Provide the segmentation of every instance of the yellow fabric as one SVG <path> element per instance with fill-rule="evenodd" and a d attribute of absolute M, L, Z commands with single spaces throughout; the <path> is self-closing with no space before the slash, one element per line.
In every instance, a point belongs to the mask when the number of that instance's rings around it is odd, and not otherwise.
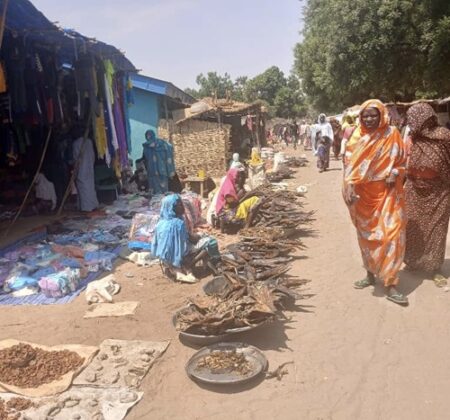
<path fill-rule="evenodd" d="M 114 98 L 113 89 L 112 84 L 113 86 L 113 79 L 115 72 L 114 66 L 110 60 L 104 60 L 105 74 L 107 82 L 109 94 L 110 99 L 112 104 L 114 103 Z"/>
<path fill-rule="evenodd" d="M 259 198 L 255 196 L 247 199 L 240 204 L 237 209 L 236 215 L 236 219 L 241 219 L 246 220 L 250 212 L 254 205 L 256 205 L 259 200 Z"/>
<path fill-rule="evenodd" d="M 261 159 L 259 151 L 257 148 L 253 148 L 252 151 L 251 155 L 251 159 L 248 163 L 255 166 L 260 164 L 263 163 L 262 159 Z"/>
<path fill-rule="evenodd" d="M 107 140 L 105 124 L 103 109 L 102 105 L 100 103 L 100 116 L 95 118 L 95 123 L 94 128 L 96 148 L 98 153 L 98 158 L 104 159 L 106 155 L 107 149 Z"/>

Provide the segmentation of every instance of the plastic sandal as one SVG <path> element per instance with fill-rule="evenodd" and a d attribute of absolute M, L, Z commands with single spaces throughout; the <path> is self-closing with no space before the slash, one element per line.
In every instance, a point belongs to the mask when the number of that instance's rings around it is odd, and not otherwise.
<path fill-rule="evenodd" d="M 367 277 L 363 279 L 355 282 L 354 285 L 353 285 L 355 289 L 363 289 L 367 287 L 372 286 L 375 284 L 375 281 L 370 279 Z"/>

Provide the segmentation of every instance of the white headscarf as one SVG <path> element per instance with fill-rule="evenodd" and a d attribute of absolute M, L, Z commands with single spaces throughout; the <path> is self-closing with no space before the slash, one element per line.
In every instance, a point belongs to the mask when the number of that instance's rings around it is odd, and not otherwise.
<path fill-rule="evenodd" d="M 232 163 L 231 161 L 230 169 L 233 168 L 235 168 L 239 170 L 243 170 L 245 169 L 244 165 L 239 161 L 240 157 L 239 153 L 234 153 L 232 157 Z"/>
<path fill-rule="evenodd" d="M 42 173 L 39 173 L 36 179 L 36 198 L 52 202 L 52 212 L 56 208 L 57 200 L 54 184 L 47 179 Z"/>

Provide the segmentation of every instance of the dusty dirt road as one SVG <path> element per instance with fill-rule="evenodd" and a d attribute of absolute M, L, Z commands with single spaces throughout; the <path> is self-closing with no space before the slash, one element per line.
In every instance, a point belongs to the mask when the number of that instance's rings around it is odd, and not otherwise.
<path fill-rule="evenodd" d="M 332 160 L 332 170 L 319 176 L 312 161 L 310 168 L 300 168 L 292 185 L 309 184 L 305 207 L 316 211 L 315 235 L 304 239 L 307 249 L 301 253 L 305 258 L 296 261 L 292 272 L 312 281 L 303 291 L 314 296 L 304 302 L 306 312 L 287 313 L 291 320 L 287 324 L 278 323 L 240 339 L 257 346 L 265 352 L 272 370 L 285 362 L 295 362 L 288 366 L 289 373 L 280 381 L 273 379 L 263 381 L 253 388 L 233 393 L 213 392 L 200 387 L 188 379 L 184 372 L 184 365 L 195 350 L 181 344 L 171 324 L 171 316 L 187 296 L 197 293 L 201 287 L 168 283 L 156 269 L 137 268 L 127 263 L 117 267 L 116 275 L 123 288 L 118 300 L 139 300 L 141 304 L 133 318 L 88 320 L 81 318 L 87 306 L 82 296 L 70 305 L 42 307 L 0 307 L 0 328 L 3 336 L 46 344 L 77 343 L 96 345 L 106 338 L 159 340 L 170 339 L 171 344 L 167 352 L 152 369 L 143 384 L 144 398 L 127 417 L 131 420 L 190 419 L 301 419 L 322 420 L 329 419 L 400 420 L 449 419 L 448 390 L 450 386 L 449 367 L 450 327 L 450 295 L 429 282 L 402 272 L 401 290 L 409 295 L 410 307 L 403 308 L 385 300 L 381 288 L 354 290 L 351 283 L 364 275 L 354 232 L 340 194 L 341 164 Z"/>

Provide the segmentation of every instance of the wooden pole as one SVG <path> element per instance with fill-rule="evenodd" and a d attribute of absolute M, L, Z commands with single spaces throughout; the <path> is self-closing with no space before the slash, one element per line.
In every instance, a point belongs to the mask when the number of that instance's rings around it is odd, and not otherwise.
<path fill-rule="evenodd" d="M 6 17 L 9 0 L 4 0 L 4 2 L 1 20 L 0 27 L 0 50 L 2 47 L 3 40 L 4 34 L 4 32 L 6 24 Z"/>
<path fill-rule="evenodd" d="M 66 201 L 69 195 L 71 190 L 80 166 L 88 136 L 90 127 L 92 121 L 92 117 L 93 111 L 91 111 L 89 115 L 88 121 L 83 136 L 82 144 L 79 155 L 76 162 L 73 170 L 71 176 L 59 208 L 56 216 L 60 216 L 64 207 Z"/>
<path fill-rule="evenodd" d="M 48 147 L 52 132 L 52 127 L 50 126 L 47 137 L 45 142 L 44 147 L 38 167 L 31 183 L 23 200 L 21 205 L 14 218 L 11 222 L 4 234 L 4 238 L 8 235 L 12 227 L 13 227 L 23 210 L 30 194 L 36 182 L 38 176 L 41 170 L 43 163 Z"/>
<path fill-rule="evenodd" d="M 255 121 L 256 127 L 256 137 L 257 147 L 260 148 L 260 113 L 258 112 L 256 116 L 256 123 Z"/>
<path fill-rule="evenodd" d="M 165 118 L 166 122 L 166 126 L 169 137 L 169 142 L 172 143 L 172 135 L 170 126 L 169 121 L 169 117 L 167 101 L 167 97 L 165 95 L 163 101 L 164 102 Z"/>

